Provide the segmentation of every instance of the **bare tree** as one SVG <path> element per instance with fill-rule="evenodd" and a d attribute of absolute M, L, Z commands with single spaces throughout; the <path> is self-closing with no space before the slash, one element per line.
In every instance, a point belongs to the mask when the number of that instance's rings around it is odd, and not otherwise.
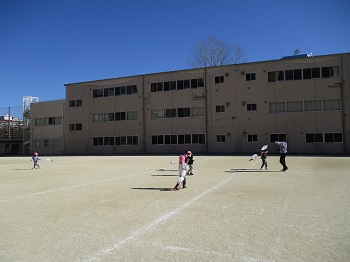
<path fill-rule="evenodd" d="M 192 68 L 207 67 L 218 66 L 231 64 L 235 64 L 245 61 L 245 54 L 242 48 L 237 44 L 233 45 L 224 41 L 218 40 L 216 37 L 209 36 L 204 40 L 199 40 L 194 44 L 192 53 L 188 60 L 190 65 Z"/>

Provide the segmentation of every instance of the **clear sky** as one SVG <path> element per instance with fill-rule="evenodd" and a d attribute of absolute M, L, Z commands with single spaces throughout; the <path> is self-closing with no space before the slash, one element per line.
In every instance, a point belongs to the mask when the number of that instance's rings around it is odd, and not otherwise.
<path fill-rule="evenodd" d="M 292 55 L 295 49 L 299 49 L 303 53 L 311 53 L 320 55 L 350 52 L 350 0 L 239 0 L 148 0 L 26 0 L 0 0 L 0 110 L 9 106 L 22 106 L 22 96 L 37 96 L 42 101 L 66 98 L 64 84 L 183 69 L 191 68 L 187 62 L 194 44 L 197 40 L 211 36 L 233 44 L 238 44 L 245 50 L 247 62 L 279 59 L 283 56 Z"/>

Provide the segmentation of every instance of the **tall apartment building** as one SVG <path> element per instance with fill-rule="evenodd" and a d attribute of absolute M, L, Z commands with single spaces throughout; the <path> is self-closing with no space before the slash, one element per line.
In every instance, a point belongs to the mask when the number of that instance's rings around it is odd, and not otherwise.
<path fill-rule="evenodd" d="M 304 56 L 288 57 L 284 59 L 205 68 L 158 73 L 66 84 L 66 100 L 31 104 L 31 150 L 49 154 L 178 154 L 189 149 L 198 154 L 203 153 L 252 154 L 263 145 L 287 137 L 290 153 L 301 154 L 348 154 L 350 150 L 350 125 L 349 121 L 350 105 L 350 53 L 319 56 Z"/>

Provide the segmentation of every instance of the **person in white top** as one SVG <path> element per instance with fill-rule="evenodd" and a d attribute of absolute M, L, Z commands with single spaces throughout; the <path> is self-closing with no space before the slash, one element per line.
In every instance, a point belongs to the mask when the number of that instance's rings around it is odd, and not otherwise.
<path fill-rule="evenodd" d="M 284 168 L 280 171 L 287 171 L 288 169 L 287 164 L 286 166 L 286 162 L 285 158 L 286 160 L 287 150 L 287 142 L 285 138 L 283 138 L 281 142 L 277 141 L 275 141 L 275 144 L 279 145 L 280 149 L 280 162 L 283 167 Z"/>

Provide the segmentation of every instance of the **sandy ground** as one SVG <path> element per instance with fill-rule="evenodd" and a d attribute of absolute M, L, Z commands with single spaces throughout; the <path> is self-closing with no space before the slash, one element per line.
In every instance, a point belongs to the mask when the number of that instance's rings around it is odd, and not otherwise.
<path fill-rule="evenodd" d="M 29 157 L 0 158 L 0 261 L 239 261 L 350 261 L 350 159 L 346 157 L 321 157 L 287 156 L 287 163 L 290 169 L 286 172 L 281 172 L 278 156 L 268 156 L 269 170 L 259 171 L 261 160 L 248 161 L 251 156 L 195 156 L 195 176 L 187 176 L 188 188 L 177 191 L 171 191 L 178 178 L 177 164 L 170 164 L 178 156 L 52 156 L 53 162 L 48 162 L 42 157 L 40 169 L 32 170 L 32 163 Z"/>

